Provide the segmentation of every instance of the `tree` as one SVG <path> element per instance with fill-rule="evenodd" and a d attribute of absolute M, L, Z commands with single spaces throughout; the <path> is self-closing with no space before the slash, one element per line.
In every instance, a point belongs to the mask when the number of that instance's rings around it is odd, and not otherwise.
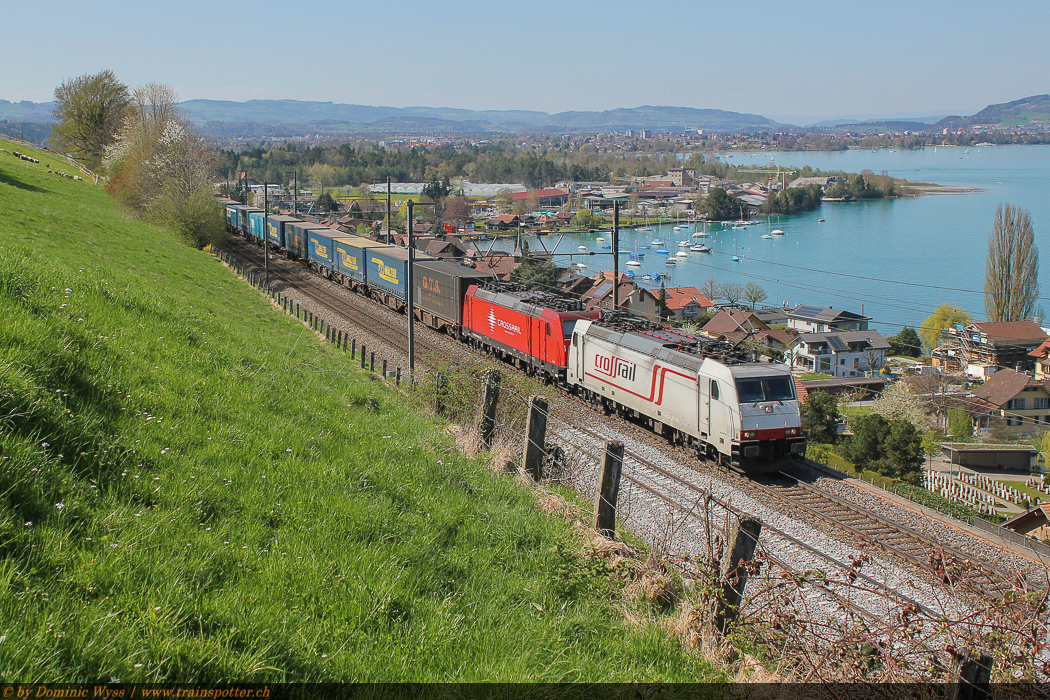
<path fill-rule="evenodd" d="M 721 296 L 730 306 L 735 306 L 740 299 L 744 296 L 744 287 L 738 283 L 727 283 L 721 286 Z"/>
<path fill-rule="evenodd" d="M 513 205 L 513 199 L 510 190 L 506 188 L 501 188 L 497 193 L 494 199 L 498 214 L 506 214 L 510 212 Z"/>
<path fill-rule="evenodd" d="M 921 434 L 910 422 L 902 419 L 888 419 L 876 412 L 857 419 L 853 425 L 853 435 L 846 442 L 843 448 L 844 455 L 859 469 L 873 469 L 886 476 L 902 479 L 910 483 L 917 483 L 921 470 L 923 455 L 923 442 Z"/>
<path fill-rule="evenodd" d="M 663 281 L 661 281 L 660 289 L 657 296 L 657 297 L 661 318 L 667 309 L 666 305 L 667 299 L 667 295 L 665 285 Z"/>
<path fill-rule="evenodd" d="M 728 194 L 723 188 L 714 188 L 703 200 L 699 205 L 702 213 L 706 214 L 708 219 L 718 221 L 730 220 L 741 217 L 744 205 L 743 201 L 736 197 Z"/>
<path fill-rule="evenodd" d="M 1038 250 L 1035 244 L 1030 212 L 1005 203 L 997 207 L 993 229 L 989 236 L 985 285 L 985 313 L 989 320 L 1015 321 L 1029 319 L 1035 311 L 1035 305 L 1039 295 L 1038 274 Z"/>
<path fill-rule="evenodd" d="M 973 431 L 973 421 L 970 415 L 966 412 L 960 409 L 948 409 L 947 416 L 949 429 L 953 442 L 966 442 L 972 439 Z"/>
<path fill-rule="evenodd" d="M 939 346 L 943 331 L 958 325 L 967 326 L 973 322 L 972 316 L 962 308 L 946 303 L 938 307 L 931 316 L 926 319 L 918 331 L 921 338 L 924 351 L 928 353 Z"/>
<path fill-rule="evenodd" d="M 68 151 L 91 168 L 95 168 L 101 163 L 106 148 L 114 142 L 130 102 L 128 87 L 117 79 L 112 71 L 105 70 L 95 75 L 86 74 L 65 81 L 55 89 L 53 115 L 57 123 L 51 130 L 50 141 L 59 148 Z"/>
<path fill-rule="evenodd" d="M 914 329 L 910 327 L 905 327 L 895 335 L 887 338 L 891 346 L 891 353 L 896 356 L 917 357 L 921 356 L 922 344 L 921 339 Z"/>
<path fill-rule="evenodd" d="M 768 295 L 764 289 L 759 285 L 753 282 L 749 282 L 745 287 L 743 293 L 743 298 L 751 304 L 752 311 L 756 307 L 754 306 L 768 298 Z"/>
<path fill-rule="evenodd" d="M 816 391 L 809 394 L 802 407 L 801 416 L 801 427 L 810 442 L 826 444 L 833 444 L 837 439 L 836 422 L 839 418 L 838 403 L 835 397 L 825 391 Z"/>
<path fill-rule="evenodd" d="M 454 196 L 447 199 L 443 211 L 443 217 L 445 221 L 456 229 L 464 227 L 467 222 L 471 220 L 471 215 L 470 208 L 466 199 L 462 196 Z"/>
<path fill-rule="evenodd" d="M 722 287 L 716 278 L 710 276 L 700 288 L 701 293 L 706 297 L 713 302 L 715 302 L 722 297 Z"/>
<path fill-rule="evenodd" d="M 154 83 L 137 89 L 117 137 L 106 150 L 104 162 L 112 174 L 109 190 L 130 210 L 173 230 L 190 245 L 201 247 L 220 241 L 224 231 L 223 212 L 211 195 L 213 178 L 218 160 L 216 151 L 179 115 L 177 94 L 170 87 Z"/>
<path fill-rule="evenodd" d="M 330 193 L 326 192 L 317 198 L 316 205 L 319 211 L 329 212 L 335 208 L 336 204 L 335 200 Z"/>
<path fill-rule="evenodd" d="M 524 258 L 522 262 L 514 271 L 511 277 L 512 281 L 517 282 L 532 290 L 547 292 L 558 288 L 558 281 L 565 271 L 555 266 L 550 259 L 537 260 L 528 255 L 527 242 L 523 242 L 523 248 Z"/>
<path fill-rule="evenodd" d="M 883 456 L 878 471 L 884 475 L 900 479 L 913 484 L 917 484 L 921 473 L 923 457 L 923 445 L 922 436 L 914 425 L 906 421 L 893 419 L 890 423 L 890 430 L 883 442 L 882 449 Z"/>

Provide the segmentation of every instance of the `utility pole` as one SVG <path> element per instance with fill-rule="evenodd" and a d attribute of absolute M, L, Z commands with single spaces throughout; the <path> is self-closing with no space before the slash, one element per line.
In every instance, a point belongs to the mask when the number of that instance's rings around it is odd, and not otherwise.
<path fill-rule="evenodd" d="M 392 216 L 391 193 L 391 179 L 389 175 L 387 178 L 387 213 L 385 241 L 387 244 L 391 243 L 391 228 Z"/>
<path fill-rule="evenodd" d="M 406 301 L 406 312 L 408 319 L 408 344 L 409 366 L 409 381 L 414 383 L 414 369 L 415 365 L 414 350 L 414 303 L 413 299 L 414 271 L 414 220 L 413 209 L 416 204 L 410 197 L 407 203 L 407 218 L 406 222 L 408 251 L 407 258 Z M 429 203 L 419 202 L 419 206 L 432 206 L 437 203 Z"/>
<path fill-rule="evenodd" d="M 269 214 L 268 203 L 268 182 L 264 182 L 264 224 L 262 233 L 262 237 L 264 258 L 264 275 L 265 289 L 269 291 L 268 261 L 269 257 L 268 248 L 268 218 Z"/>
<path fill-rule="evenodd" d="M 619 199 L 614 200 L 612 239 L 613 271 L 613 310 L 619 310 L 619 270 L 618 259 L 619 227 Z"/>

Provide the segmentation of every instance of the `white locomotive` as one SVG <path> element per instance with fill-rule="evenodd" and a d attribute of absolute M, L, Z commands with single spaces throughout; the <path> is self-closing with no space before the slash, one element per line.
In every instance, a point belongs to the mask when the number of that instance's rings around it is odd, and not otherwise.
<path fill-rule="evenodd" d="M 747 355 L 726 342 L 692 336 L 665 329 L 627 314 L 609 314 L 600 321 L 576 321 L 567 360 L 567 383 L 579 393 L 610 410 L 646 422 L 656 432 L 677 443 L 695 446 L 699 453 L 751 473 L 772 470 L 780 459 L 805 454 L 805 440 L 801 430 L 800 409 L 792 377 L 785 365 L 750 361 Z"/>

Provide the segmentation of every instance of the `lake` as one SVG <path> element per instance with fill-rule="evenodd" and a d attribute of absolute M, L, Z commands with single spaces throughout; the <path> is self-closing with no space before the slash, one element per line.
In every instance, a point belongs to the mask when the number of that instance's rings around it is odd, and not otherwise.
<path fill-rule="evenodd" d="M 641 247 L 660 237 L 672 256 L 681 249 L 676 245 L 693 231 L 674 234 L 670 224 L 651 232 L 621 231 L 621 250 L 645 252 L 643 267 L 628 268 L 622 255 L 620 270 L 671 275 L 666 286 L 700 286 L 711 276 L 722 282 L 757 283 L 769 293 L 766 303 L 814 304 L 863 312 L 888 337 L 905 325 L 917 326 L 945 301 L 968 309 L 978 321 L 984 319 L 983 285 L 987 243 L 997 205 L 1004 201 L 1031 211 L 1037 245 L 1050 241 L 1050 146 L 983 146 L 979 148 L 942 147 L 913 151 L 869 151 L 776 153 L 771 157 L 777 165 L 857 172 L 866 169 L 910 180 L 981 189 L 978 193 L 924 196 L 857 202 L 828 202 L 810 213 L 764 219 L 742 231 L 712 223 L 707 226 L 712 253 L 691 253 L 674 268 L 665 266 L 666 258 Z M 576 253 L 580 244 L 595 252 L 608 252 L 595 238 L 611 238 L 608 233 L 564 237 L 557 253 Z M 1044 248 L 1040 271 L 1044 289 L 1041 304 L 1050 312 L 1050 248 Z M 770 153 L 733 153 L 728 163 L 762 166 L 770 164 Z M 573 257 L 572 261 L 588 264 L 587 274 L 612 267 L 610 256 Z M 769 230 L 780 228 L 785 234 L 769 241 L 759 238 Z M 549 250 L 558 240 L 558 235 L 542 240 Z M 643 283 L 656 289 L 660 282 Z M 533 250 L 542 249 L 530 238 Z M 741 262 L 731 261 L 735 251 Z"/>

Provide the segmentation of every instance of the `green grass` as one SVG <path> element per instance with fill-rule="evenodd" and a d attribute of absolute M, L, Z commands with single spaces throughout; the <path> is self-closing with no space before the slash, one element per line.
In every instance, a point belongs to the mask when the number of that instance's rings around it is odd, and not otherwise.
<path fill-rule="evenodd" d="M 58 158 L 39 152 L 40 166 L 0 153 L 0 575 L 3 584 L 0 676 L 5 682 L 38 680 L 209 681 L 601 681 L 714 679 L 718 676 L 653 625 L 638 627 L 623 621 L 619 580 L 601 564 L 581 556 L 571 524 L 538 513 L 532 491 L 457 453 L 442 424 L 422 415 L 413 401 L 358 371 L 352 362 L 236 278 L 208 254 L 185 247 L 166 231 L 123 217 L 101 188 L 48 175 L 43 165 Z M 7 150 L 31 150 L 0 141 Z"/>
<path fill-rule="evenodd" d="M 846 417 L 850 423 L 870 414 L 872 410 L 870 406 L 839 406 L 839 413 Z"/>
<path fill-rule="evenodd" d="M 802 374 L 800 378 L 803 381 L 815 380 L 824 379 L 831 379 L 835 378 L 834 376 L 829 374 L 808 372 Z"/>

